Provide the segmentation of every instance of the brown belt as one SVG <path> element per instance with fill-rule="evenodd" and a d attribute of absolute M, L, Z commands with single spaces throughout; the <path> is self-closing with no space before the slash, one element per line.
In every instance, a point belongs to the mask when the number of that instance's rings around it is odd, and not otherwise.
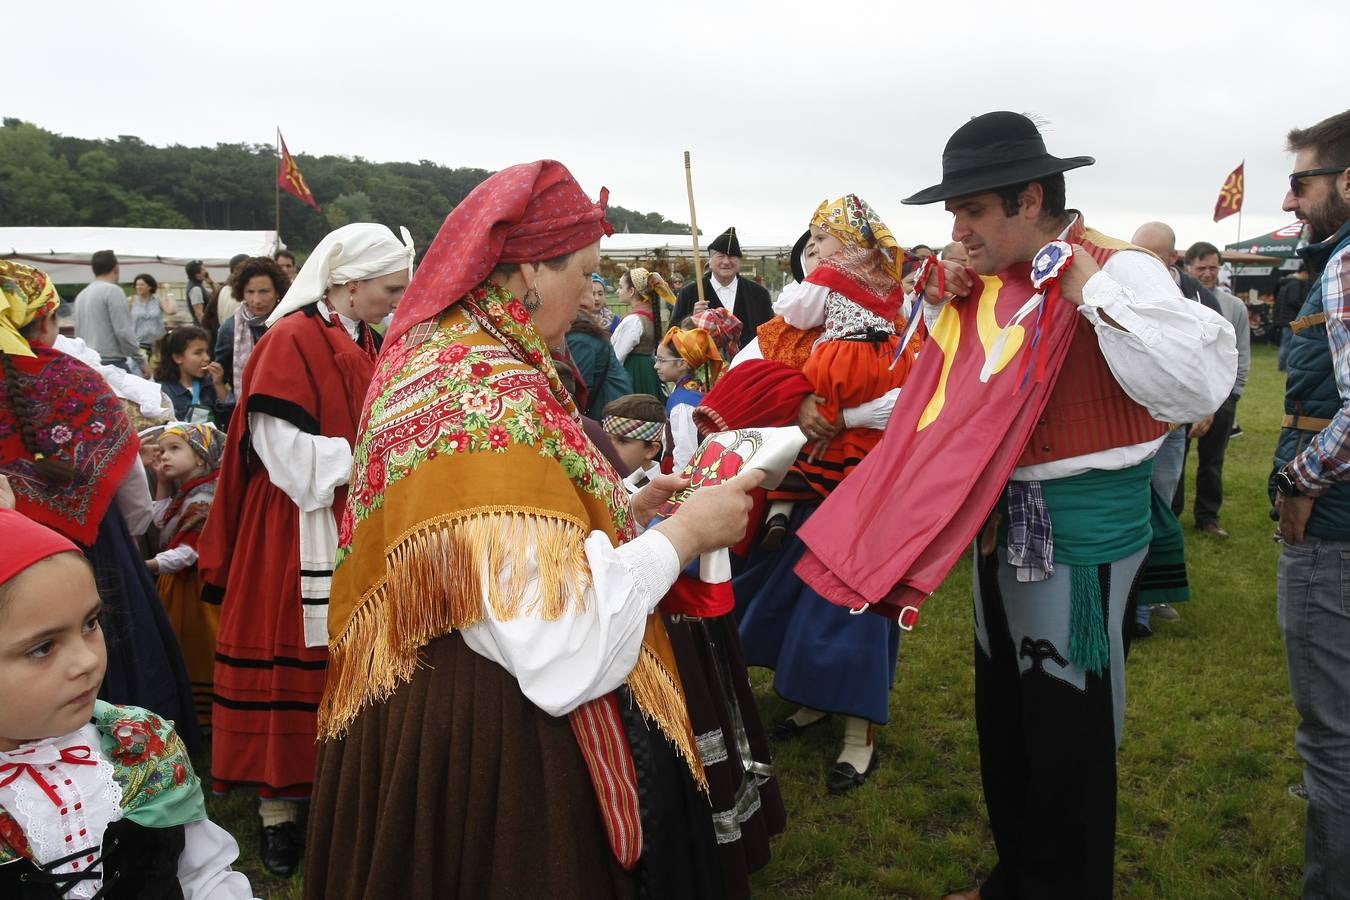
<path fill-rule="evenodd" d="M 1293 320 L 1288 324 L 1292 331 L 1296 334 L 1307 328 L 1323 324 L 1327 321 L 1325 313 L 1317 313 Z"/>
<path fill-rule="evenodd" d="M 1282 422 L 1282 427 L 1291 428 L 1308 432 L 1319 432 L 1331 425 L 1332 419 L 1319 418 L 1297 415 L 1284 415 Z"/>

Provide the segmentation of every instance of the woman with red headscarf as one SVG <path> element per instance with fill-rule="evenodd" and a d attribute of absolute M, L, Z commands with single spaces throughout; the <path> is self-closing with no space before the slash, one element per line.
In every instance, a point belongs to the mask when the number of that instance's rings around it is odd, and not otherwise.
<path fill-rule="evenodd" d="M 655 608 L 683 566 L 701 551 L 732 544 L 744 532 L 754 474 L 694 495 L 678 513 L 639 536 L 635 531 L 683 481 L 667 475 L 630 501 L 616 473 L 590 442 L 548 358 L 589 291 L 601 236 L 611 230 L 603 215 L 560 163 L 542 161 L 504 169 L 480 185 L 446 218 L 390 328 L 362 416 L 331 598 L 329 678 L 320 710 L 320 747 L 305 888 L 309 897 L 534 897 L 569 898 L 718 896 L 722 889 L 703 772 L 669 641 Z"/>

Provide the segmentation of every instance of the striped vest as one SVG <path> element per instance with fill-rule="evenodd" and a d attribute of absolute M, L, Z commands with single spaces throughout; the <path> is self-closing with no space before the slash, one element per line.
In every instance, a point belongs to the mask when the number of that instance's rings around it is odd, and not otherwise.
<path fill-rule="evenodd" d="M 1153 440 L 1167 433 L 1167 425 L 1152 418 L 1146 409 L 1128 396 L 1113 376 L 1100 349 L 1094 327 L 1086 318 L 1080 316 L 1068 353 L 1045 409 L 1017 466 L 1036 465 Z M 1084 228 L 1080 215 L 1068 236 L 1068 241 L 1082 245 L 1100 266 L 1118 251 L 1131 249 L 1132 245 Z"/>

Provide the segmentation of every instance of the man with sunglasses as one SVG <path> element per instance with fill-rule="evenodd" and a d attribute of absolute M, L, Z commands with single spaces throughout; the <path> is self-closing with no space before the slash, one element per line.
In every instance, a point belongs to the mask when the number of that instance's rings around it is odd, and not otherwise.
<path fill-rule="evenodd" d="M 1311 244 L 1299 251 L 1309 268 L 1309 291 L 1292 329 L 1283 426 L 1277 444 L 1271 488 L 1284 547 L 1278 566 L 1278 614 L 1286 645 L 1292 695 L 1300 716 L 1295 745 L 1305 764 L 1304 782 L 1309 800 L 1305 839 L 1304 898 L 1350 897 L 1350 703 L 1350 612 L 1343 573 L 1350 555 L 1350 114 L 1350 109 L 1308 128 L 1291 130 L 1287 148 L 1296 155 L 1283 206 L 1305 224 Z"/>

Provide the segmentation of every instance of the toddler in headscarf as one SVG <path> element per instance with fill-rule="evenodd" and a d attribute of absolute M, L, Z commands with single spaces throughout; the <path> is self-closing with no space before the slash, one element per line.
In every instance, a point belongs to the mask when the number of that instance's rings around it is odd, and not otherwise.
<path fill-rule="evenodd" d="M 158 590 L 172 627 L 182 648 L 191 684 L 198 721 L 209 730 L 213 688 L 213 673 L 220 606 L 202 601 L 202 583 L 197 570 L 197 543 L 214 498 L 225 436 L 209 423 L 192 424 L 176 422 L 164 427 L 155 448 L 152 466 L 159 479 L 153 519 L 159 530 L 161 551 L 146 564 L 158 577 Z"/>
<path fill-rule="evenodd" d="M 816 411 L 832 424 L 844 426 L 831 438 L 818 441 L 804 451 L 795 468 L 818 495 L 826 496 L 882 438 L 885 420 L 858 427 L 842 419 L 844 410 L 863 406 L 901 388 L 917 355 L 918 338 L 905 348 L 898 347 L 905 320 L 900 310 L 905 296 L 900 276 L 906 254 L 868 203 L 852 193 L 835 200 L 823 202 L 813 214 L 804 254 L 805 282 L 786 288 L 774 307 L 788 325 L 803 332 L 820 329 L 802 369 L 817 398 Z M 764 540 L 770 548 L 782 543 L 792 504 L 780 501 L 770 505 Z"/>

